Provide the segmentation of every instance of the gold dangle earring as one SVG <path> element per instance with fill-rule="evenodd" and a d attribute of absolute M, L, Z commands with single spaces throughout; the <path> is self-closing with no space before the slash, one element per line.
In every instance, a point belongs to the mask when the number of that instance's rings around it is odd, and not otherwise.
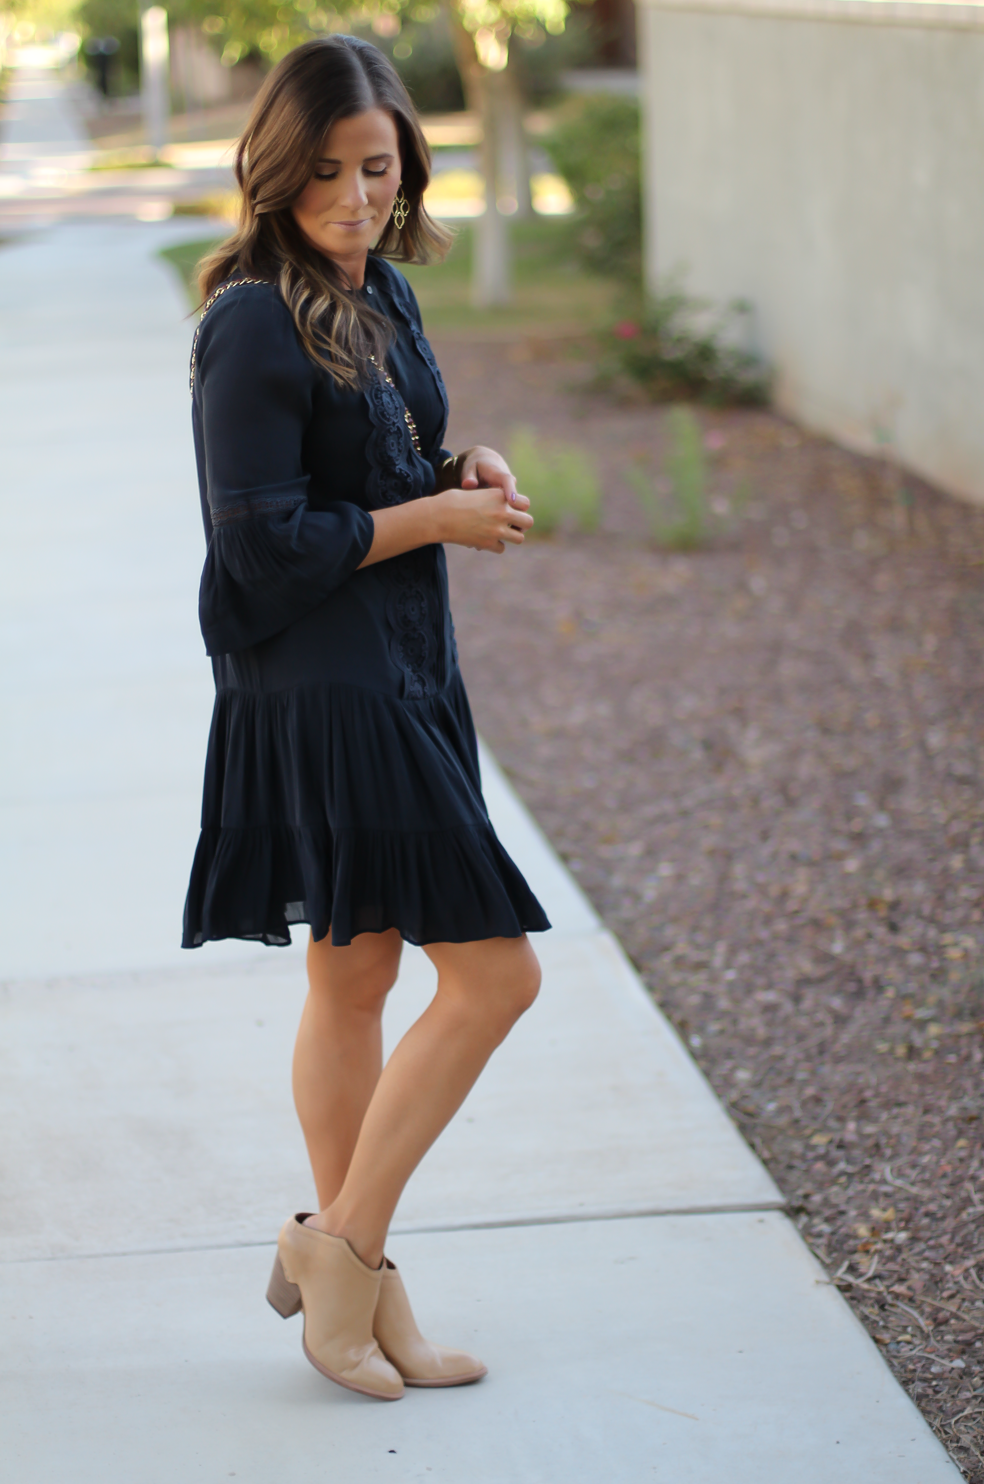
<path fill-rule="evenodd" d="M 402 231 L 409 216 L 410 207 L 401 185 L 394 200 L 392 211 L 392 218 L 398 231 Z"/>

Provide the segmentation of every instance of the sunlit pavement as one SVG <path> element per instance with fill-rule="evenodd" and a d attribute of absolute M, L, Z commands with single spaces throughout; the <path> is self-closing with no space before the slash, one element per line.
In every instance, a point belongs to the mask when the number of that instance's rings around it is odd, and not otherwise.
<path fill-rule="evenodd" d="M 195 1479 L 277 1484 L 293 1474 L 338 1480 L 508 1481 L 843 1484 L 956 1484 L 958 1474 L 786 1217 L 774 1186 L 489 757 L 484 772 L 493 820 L 556 924 L 540 941 L 545 989 L 407 1190 L 391 1245 L 426 1331 L 483 1355 L 490 1375 L 476 1388 L 411 1392 L 394 1408 L 334 1388 L 303 1360 L 298 1318 L 284 1324 L 262 1300 L 278 1225 L 313 1199 L 289 1092 L 290 1043 L 304 991 L 302 939 L 285 951 L 234 944 L 179 951 L 180 907 L 194 840 L 212 687 L 194 616 L 202 538 L 190 444 L 186 365 L 192 329 L 178 285 L 155 253 L 202 224 L 79 221 L 39 230 L 0 251 L 0 396 L 4 477 L 0 599 L 4 684 L 0 843 L 3 853 L 0 1107 L 7 1159 L 0 1231 L 3 1332 L 0 1432 L 9 1477 L 41 1484 L 166 1484 Z M 390 1045 L 434 988 L 426 957 L 409 949 L 385 1027 Z"/>
<path fill-rule="evenodd" d="M 164 152 L 167 163 L 142 168 L 94 169 L 101 156 L 86 134 L 78 102 L 84 83 L 68 83 L 62 74 L 51 70 L 22 68 L 10 73 L 0 133 L 0 235 L 27 230 L 65 219 L 121 216 L 146 221 L 167 219 L 177 205 L 233 189 L 231 153 L 215 146 L 176 145 Z"/>
<path fill-rule="evenodd" d="M 40 69 L 12 72 L 7 105 L 0 130 L 0 235 L 33 230 L 38 226 L 80 218 L 128 218 L 148 222 L 167 220 L 173 214 L 224 205 L 228 212 L 235 190 L 233 163 L 235 140 L 195 140 L 165 144 L 157 163 L 137 158 L 150 152 L 139 148 L 99 150 L 86 135 L 79 107 L 85 84 L 67 82 L 61 73 Z M 430 142 L 444 147 L 434 157 L 434 177 L 425 199 L 430 214 L 450 221 L 480 217 L 486 207 L 471 129 L 439 117 L 424 122 Z M 542 148 L 533 148 L 532 200 L 536 213 L 550 216 L 567 214 L 574 208 L 566 183 L 555 174 Z"/>

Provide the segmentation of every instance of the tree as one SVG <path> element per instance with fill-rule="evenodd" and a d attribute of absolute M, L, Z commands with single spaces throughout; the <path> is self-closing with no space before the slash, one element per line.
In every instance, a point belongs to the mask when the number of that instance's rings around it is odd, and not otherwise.
<path fill-rule="evenodd" d="M 563 33 L 569 11 L 568 0 L 443 0 L 451 29 L 457 63 L 467 104 L 482 121 L 481 163 L 485 186 L 485 213 L 476 222 L 472 298 L 477 305 L 491 306 L 508 302 L 510 290 L 509 215 L 529 213 L 529 175 L 522 118 L 522 96 L 515 65 L 509 59 L 513 38 Z M 422 0 L 334 0 L 331 4 L 313 0 L 173 0 L 168 8 L 174 20 L 197 20 L 222 48 L 222 61 L 231 66 L 249 52 L 258 51 L 272 62 L 314 34 L 343 30 L 346 25 L 370 25 L 382 36 L 394 35 L 408 16 L 424 23 L 435 9 Z"/>
<path fill-rule="evenodd" d="M 511 275 L 507 214 L 530 212 L 528 163 L 522 116 L 522 97 L 514 66 L 510 66 L 510 44 L 515 33 L 530 35 L 537 26 L 556 35 L 563 31 L 569 11 L 567 0 L 446 0 L 466 99 L 482 123 L 482 172 L 485 184 L 485 211 L 475 226 L 472 301 L 481 308 L 509 302 Z"/>

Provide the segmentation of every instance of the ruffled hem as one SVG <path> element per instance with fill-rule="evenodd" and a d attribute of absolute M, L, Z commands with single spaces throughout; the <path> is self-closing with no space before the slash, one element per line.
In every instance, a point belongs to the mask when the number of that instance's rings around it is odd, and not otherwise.
<path fill-rule="evenodd" d="M 204 942 L 236 937 L 281 947 L 291 943 L 290 925 L 309 923 L 316 941 L 330 934 L 334 945 L 345 946 L 358 934 L 396 928 L 409 943 L 467 942 L 547 930 L 550 922 L 519 871 L 488 825 L 442 831 L 400 833 L 351 829 L 331 836 L 300 828 L 203 830 L 193 866 L 183 947 L 200 947 Z"/>
<path fill-rule="evenodd" d="M 342 685 L 306 686 L 268 696 L 234 689 L 217 694 L 206 771 L 203 823 L 186 901 L 183 946 L 191 948 L 212 940 L 239 938 L 279 946 L 289 945 L 291 924 L 308 923 L 317 941 L 331 933 L 332 943 L 344 947 L 358 934 L 396 929 L 410 943 L 466 942 L 546 930 L 551 925 L 527 883 L 495 835 L 482 799 L 472 718 L 458 674 L 442 693 L 415 701 Z"/>

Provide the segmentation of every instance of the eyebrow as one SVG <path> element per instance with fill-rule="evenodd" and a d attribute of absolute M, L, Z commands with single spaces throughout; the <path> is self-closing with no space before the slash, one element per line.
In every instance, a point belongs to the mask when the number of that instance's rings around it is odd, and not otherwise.
<path fill-rule="evenodd" d="M 363 158 L 366 160 L 391 160 L 395 157 L 389 152 L 381 152 Z M 326 163 L 339 164 L 344 163 L 340 160 L 333 157 L 319 157 L 318 163 Z"/>

